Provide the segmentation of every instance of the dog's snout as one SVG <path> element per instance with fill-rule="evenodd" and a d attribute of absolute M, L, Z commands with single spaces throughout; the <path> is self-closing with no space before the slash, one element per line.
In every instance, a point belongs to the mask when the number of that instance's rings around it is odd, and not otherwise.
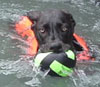
<path fill-rule="evenodd" d="M 50 47 L 50 51 L 51 50 L 54 52 L 58 52 L 62 51 L 62 47 L 61 43 L 55 42 L 56 43 L 52 43 Z"/>

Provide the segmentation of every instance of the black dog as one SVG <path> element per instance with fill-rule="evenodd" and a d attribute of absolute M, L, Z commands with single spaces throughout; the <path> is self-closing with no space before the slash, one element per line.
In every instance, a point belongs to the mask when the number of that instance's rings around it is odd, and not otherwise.
<path fill-rule="evenodd" d="M 74 30 L 75 24 L 75 22 L 71 14 L 70 13 L 59 10 L 50 10 L 48 11 L 32 11 L 27 13 L 27 15 L 34 24 L 32 25 L 32 29 L 34 30 L 36 37 L 39 43 L 40 48 L 39 46 L 39 48 L 41 52 L 46 52 L 50 51 L 57 52 L 57 53 L 71 49 L 72 50 L 74 50 L 73 43 L 72 44 Z"/>

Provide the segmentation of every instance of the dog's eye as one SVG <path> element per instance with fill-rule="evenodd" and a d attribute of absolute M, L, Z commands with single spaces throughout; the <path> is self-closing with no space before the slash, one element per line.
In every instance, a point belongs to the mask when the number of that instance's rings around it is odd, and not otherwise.
<path fill-rule="evenodd" d="M 44 27 L 43 29 L 42 27 L 39 31 L 42 33 L 46 32 L 45 31 Z"/>
<path fill-rule="evenodd" d="M 63 33 L 64 32 L 68 30 L 65 26 L 64 28 L 62 28 Z"/>

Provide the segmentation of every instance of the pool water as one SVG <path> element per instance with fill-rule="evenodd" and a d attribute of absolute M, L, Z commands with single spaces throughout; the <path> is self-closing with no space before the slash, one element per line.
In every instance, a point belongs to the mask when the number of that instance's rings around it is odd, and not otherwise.
<path fill-rule="evenodd" d="M 100 87 L 100 40 L 100 1 L 98 0 L 0 0 L 0 87 Z M 21 37 L 17 35 L 17 34 L 14 29 L 10 26 L 11 22 L 14 21 L 18 20 L 19 16 L 23 15 L 25 12 L 33 10 L 47 10 L 49 9 L 64 9 L 65 11 L 69 11 L 73 16 L 76 22 L 75 32 L 84 37 L 89 45 L 89 46 L 94 53 L 95 53 L 96 61 L 94 62 L 78 62 L 74 73 L 70 76 L 66 78 L 60 78 L 47 76 L 36 68 L 32 67 L 32 61 L 29 60 L 30 56 L 26 55 L 26 50 L 28 47 L 28 46 L 25 40 L 21 39 Z"/>

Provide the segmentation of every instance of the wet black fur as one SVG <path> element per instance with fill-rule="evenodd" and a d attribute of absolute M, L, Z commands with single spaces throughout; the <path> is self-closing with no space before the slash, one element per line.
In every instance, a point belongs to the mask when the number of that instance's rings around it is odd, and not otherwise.
<path fill-rule="evenodd" d="M 39 44 L 39 48 L 41 52 L 46 52 L 51 51 L 56 52 L 60 52 L 71 49 L 74 50 L 73 43 L 72 44 L 74 30 L 75 24 L 75 22 L 71 14 L 67 12 L 60 10 L 50 10 L 46 11 L 31 11 L 27 13 L 27 15 L 31 20 L 31 21 L 35 23 L 32 26 L 32 30 L 34 31 Z M 65 32 L 64 30 L 65 28 Z"/>

